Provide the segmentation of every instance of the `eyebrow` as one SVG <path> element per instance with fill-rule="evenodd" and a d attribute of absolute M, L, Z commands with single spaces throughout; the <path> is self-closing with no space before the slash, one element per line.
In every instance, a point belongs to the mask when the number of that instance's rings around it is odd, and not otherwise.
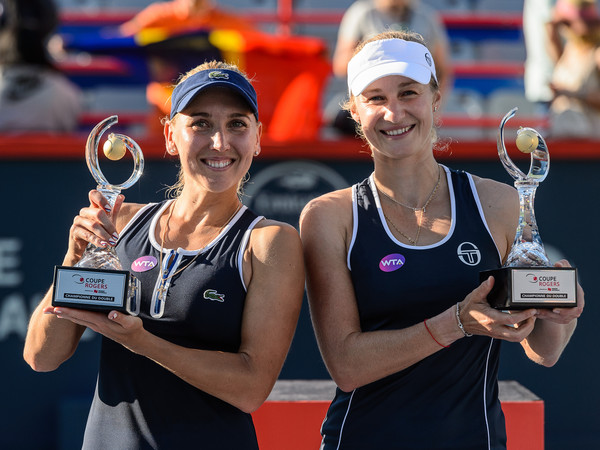
<path fill-rule="evenodd" d="M 241 113 L 235 112 L 229 115 L 228 117 L 230 118 L 249 117 L 254 115 L 251 111 L 247 113 Z M 212 117 L 212 115 L 208 113 L 204 112 L 193 112 L 189 114 L 187 114 L 191 117 L 199 117 L 208 118 Z"/>
<path fill-rule="evenodd" d="M 402 82 L 397 85 L 397 88 L 404 88 L 412 86 L 419 83 L 413 80 L 411 80 L 406 82 Z M 365 89 L 361 94 L 361 95 L 365 95 L 367 93 L 375 93 L 380 92 L 383 90 L 380 88 L 372 88 L 368 89 Z"/>

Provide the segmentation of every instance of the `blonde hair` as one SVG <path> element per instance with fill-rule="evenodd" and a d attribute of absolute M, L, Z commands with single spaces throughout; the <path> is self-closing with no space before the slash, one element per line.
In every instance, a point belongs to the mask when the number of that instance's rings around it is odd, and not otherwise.
<path fill-rule="evenodd" d="M 243 76 L 249 83 L 252 80 L 241 70 L 234 64 L 216 60 L 211 61 L 207 61 L 195 67 L 179 77 L 173 88 L 195 74 L 202 71 L 216 69 L 223 69 L 236 72 Z M 166 196 L 172 198 L 176 198 L 180 196 L 185 184 L 185 177 L 182 168 L 180 167 L 176 183 L 166 189 Z M 243 195 L 243 186 L 249 178 L 249 174 L 247 173 L 239 182 L 237 191 L 239 196 Z M 169 122 L 173 124 L 175 123 L 179 114 L 178 112 L 171 120 L 167 115 L 160 120 L 163 125 Z"/>
<path fill-rule="evenodd" d="M 352 56 L 354 56 L 362 50 L 365 45 L 371 42 L 388 39 L 398 39 L 406 41 L 415 42 L 427 47 L 425 40 L 420 34 L 412 31 L 404 30 L 399 31 L 388 31 L 382 32 L 370 38 L 360 42 L 356 47 Z M 349 99 L 341 105 L 344 110 L 351 112 L 356 106 L 356 99 L 354 95 L 350 93 Z M 431 75 L 429 85 L 433 93 L 440 92 L 440 87 L 435 78 Z M 360 123 L 356 122 L 356 132 L 367 144 L 368 142 L 365 136 Z M 437 141 L 437 132 L 435 126 L 433 126 L 431 132 L 432 143 L 434 146 Z"/>

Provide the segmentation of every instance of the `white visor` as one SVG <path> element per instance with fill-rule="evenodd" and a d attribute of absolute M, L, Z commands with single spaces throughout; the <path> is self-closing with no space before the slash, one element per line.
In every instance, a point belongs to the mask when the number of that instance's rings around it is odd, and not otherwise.
<path fill-rule="evenodd" d="M 429 84 L 432 75 L 437 82 L 435 66 L 433 59 L 428 49 L 420 43 L 395 38 L 372 41 L 365 45 L 348 63 L 348 82 L 349 92 L 355 96 L 359 95 L 373 82 L 388 75 L 401 75 L 409 78 L 421 84 Z"/>

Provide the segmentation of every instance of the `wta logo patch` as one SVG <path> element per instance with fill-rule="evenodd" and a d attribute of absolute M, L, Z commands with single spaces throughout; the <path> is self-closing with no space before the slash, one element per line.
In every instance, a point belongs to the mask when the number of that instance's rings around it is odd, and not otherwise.
<path fill-rule="evenodd" d="M 144 256 L 139 258 L 132 262 L 131 267 L 132 272 L 142 272 L 149 271 L 157 265 L 157 259 L 153 256 Z"/>
<path fill-rule="evenodd" d="M 395 271 L 399 269 L 404 265 L 405 261 L 405 257 L 400 254 L 391 254 L 386 256 L 380 261 L 379 266 L 379 270 L 386 272 L 391 272 Z"/>

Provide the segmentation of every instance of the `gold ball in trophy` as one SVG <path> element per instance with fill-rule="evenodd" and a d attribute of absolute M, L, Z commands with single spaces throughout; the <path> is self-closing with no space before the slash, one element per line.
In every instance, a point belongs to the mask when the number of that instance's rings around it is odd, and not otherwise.
<path fill-rule="evenodd" d="M 126 146 L 122 139 L 118 138 L 112 132 L 108 137 L 107 141 L 103 144 L 103 151 L 106 157 L 111 160 L 115 161 L 121 159 L 125 154 L 126 150 Z"/>
<path fill-rule="evenodd" d="M 519 130 L 516 140 L 516 145 L 519 150 L 523 153 L 531 153 L 537 148 L 539 144 L 539 140 L 536 133 L 532 130 L 527 129 Z"/>

